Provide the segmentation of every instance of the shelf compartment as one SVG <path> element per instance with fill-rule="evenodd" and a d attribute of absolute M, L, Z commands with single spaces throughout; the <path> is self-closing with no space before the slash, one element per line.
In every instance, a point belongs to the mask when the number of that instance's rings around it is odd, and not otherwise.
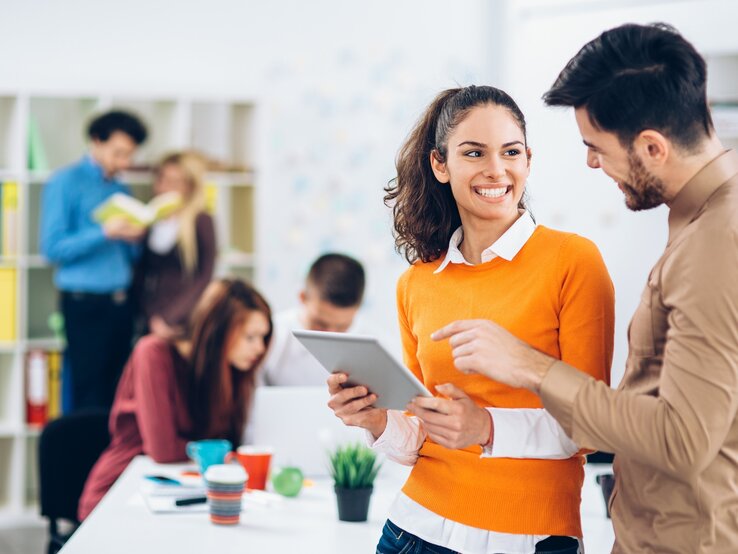
<path fill-rule="evenodd" d="M 14 495 L 12 494 L 13 480 L 13 476 L 11 472 L 11 468 L 13 464 L 13 451 L 15 444 L 15 438 L 5 437 L 7 438 L 0 438 L 0 511 L 10 507 L 11 501 Z"/>
<path fill-rule="evenodd" d="M 228 240 L 228 248 L 240 253 L 253 253 L 254 249 L 254 192 L 252 188 L 248 187 L 229 188 L 230 198 L 230 224 Z"/>
<path fill-rule="evenodd" d="M 202 152 L 218 165 L 217 169 L 226 172 L 248 172 L 253 170 L 253 146 L 252 142 L 254 119 L 254 105 L 249 103 L 207 102 L 193 102 L 192 107 L 191 132 L 190 143 L 192 147 Z"/>
<path fill-rule="evenodd" d="M 40 183 L 30 183 L 27 188 L 27 194 L 28 208 L 26 226 L 26 233 L 27 241 L 26 246 L 28 253 L 32 256 L 37 256 L 40 252 L 40 229 L 41 203 L 41 197 L 44 185 Z"/>
<path fill-rule="evenodd" d="M 18 111 L 18 100 L 14 97 L 4 96 L 0 96 L 0 167 L 2 171 L 0 174 L 0 180 L 17 180 L 17 177 L 13 179 L 13 170 L 20 169 L 19 164 L 19 158 L 24 154 L 20 150 L 20 142 L 17 135 L 18 131 L 17 123 Z"/>
<path fill-rule="evenodd" d="M 38 435 L 41 431 L 37 431 L 36 434 L 27 436 L 25 440 L 26 456 L 26 476 L 24 492 L 25 492 L 25 506 L 28 508 L 37 507 L 39 496 L 38 473 Z"/>
<path fill-rule="evenodd" d="M 147 128 L 148 134 L 146 141 L 138 148 L 135 158 L 135 166 L 143 170 L 147 170 L 153 167 L 162 157 L 173 149 L 179 147 L 178 132 L 179 127 L 177 102 L 173 100 L 151 100 L 123 97 L 114 97 L 112 100 L 111 109 L 128 111 L 139 117 Z"/>
<path fill-rule="evenodd" d="M 89 123 L 98 106 L 98 101 L 92 97 L 71 98 L 57 97 L 30 97 L 30 122 L 37 127 L 39 141 L 44 152 L 47 163 L 42 166 L 36 166 L 28 169 L 42 172 L 55 169 L 78 160 L 86 150 L 86 146 L 88 142 L 86 131 Z"/>
<path fill-rule="evenodd" d="M 33 267 L 28 269 L 28 290 L 34 293 L 28 295 L 27 334 L 28 339 L 45 339 L 51 336 L 53 332 L 49 329 L 48 322 L 49 315 L 59 310 L 58 293 L 53 283 L 53 269 L 49 267 Z"/>
<path fill-rule="evenodd" d="M 13 430 L 18 426 L 18 417 L 21 412 L 21 405 L 23 401 L 22 394 L 22 388 L 18 382 L 22 377 L 22 368 L 17 367 L 17 357 L 15 353 L 2 352 L 0 355 L 0 391 L 5 392 L 0 397 L 0 428 L 4 428 L 6 432 Z"/>

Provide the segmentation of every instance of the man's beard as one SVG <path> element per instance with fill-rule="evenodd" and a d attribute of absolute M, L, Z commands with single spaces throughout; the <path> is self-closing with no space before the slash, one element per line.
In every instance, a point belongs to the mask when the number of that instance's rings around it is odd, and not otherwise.
<path fill-rule="evenodd" d="M 625 195 L 625 201 L 627 208 L 633 211 L 647 210 L 658 206 L 665 202 L 664 192 L 665 188 L 663 181 L 648 172 L 644 164 L 632 149 L 629 149 L 628 154 L 629 170 L 628 181 L 619 183 Z"/>

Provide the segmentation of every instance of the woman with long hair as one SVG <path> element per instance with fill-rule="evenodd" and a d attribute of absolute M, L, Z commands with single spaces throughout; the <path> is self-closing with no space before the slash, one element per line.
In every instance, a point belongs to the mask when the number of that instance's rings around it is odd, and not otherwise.
<path fill-rule="evenodd" d="M 446 90 L 437 96 L 416 125 L 397 156 L 397 178 L 387 187 L 385 201 L 393 209 L 396 245 L 411 265 L 399 280 L 396 293 L 405 364 L 437 396 L 412 400 L 407 413 L 373 408 L 376 396 L 362 386 L 342 388 L 348 376 L 338 373 L 329 377 L 330 406 L 345 423 L 368 429 L 373 447 L 399 462 L 414 468 L 392 507 L 376 552 L 561 553 L 576 554 L 582 534 L 579 510 L 584 457 L 545 410 L 536 394 L 457 371 L 448 341 L 432 341 L 431 334 L 452 321 L 471 318 L 493 320 L 537 348 L 600 379 L 609 380 L 614 324 L 614 297 L 612 283 L 597 248 L 588 239 L 535 224 L 526 204 L 525 192 L 532 154 L 527 142 L 525 117 L 507 93 L 484 85 Z"/>
<path fill-rule="evenodd" d="M 201 294 L 213 276 L 217 248 L 213 220 L 206 210 L 204 178 L 207 164 L 202 156 L 194 152 L 187 151 L 170 154 L 163 158 L 157 167 L 154 188 L 155 196 L 170 192 L 177 192 L 182 199 L 180 207 L 170 216 L 153 224 L 145 236 L 143 252 L 136 271 L 135 287 L 144 321 L 143 328 L 166 339 L 180 337 L 184 334 L 187 319 Z"/>
<path fill-rule="evenodd" d="M 241 280 L 220 279 L 210 284 L 193 312 L 190 339 L 171 342 L 153 334 L 144 337 L 138 341 L 121 377 L 110 416 L 111 442 L 91 471 L 79 503 L 78 518 L 84 520 L 135 456 L 143 453 L 160 463 L 185 461 L 185 444 L 191 440 L 218 438 L 229 439 L 234 446 L 240 443 L 256 381 L 256 373 L 271 338 L 272 329 L 270 308 L 259 292 Z"/>

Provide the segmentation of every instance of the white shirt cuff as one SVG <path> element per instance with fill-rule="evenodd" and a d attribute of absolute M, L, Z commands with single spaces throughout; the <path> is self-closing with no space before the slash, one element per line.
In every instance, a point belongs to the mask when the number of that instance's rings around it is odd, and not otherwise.
<path fill-rule="evenodd" d="M 384 454 L 390 459 L 404 465 L 413 465 L 418 457 L 418 452 L 425 439 L 425 432 L 421 429 L 419 421 L 416 417 L 405 416 L 403 412 L 395 410 L 387 410 L 387 424 L 383 433 L 375 440 L 371 432 L 366 431 L 365 435 L 367 444 L 373 450 Z"/>
<path fill-rule="evenodd" d="M 549 459 L 568 459 L 580 449 L 566 434 L 556 420 L 544 409 L 520 409 L 486 408 L 492 415 L 494 427 L 494 435 L 492 444 L 484 448 L 481 457 L 510 458 Z"/>

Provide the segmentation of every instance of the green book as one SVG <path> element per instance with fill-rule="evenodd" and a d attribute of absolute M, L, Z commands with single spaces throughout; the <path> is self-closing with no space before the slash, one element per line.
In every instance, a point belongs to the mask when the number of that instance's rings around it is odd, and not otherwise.
<path fill-rule="evenodd" d="M 100 223 L 104 223 L 114 217 L 123 217 L 131 223 L 145 227 L 174 213 L 182 204 L 181 196 L 176 192 L 168 192 L 155 197 L 146 204 L 135 198 L 123 193 L 115 193 L 93 211 L 93 218 Z"/>
<path fill-rule="evenodd" d="M 44 171 L 48 170 L 48 163 L 37 121 L 32 115 L 29 120 L 28 135 L 28 169 L 34 171 Z"/>

